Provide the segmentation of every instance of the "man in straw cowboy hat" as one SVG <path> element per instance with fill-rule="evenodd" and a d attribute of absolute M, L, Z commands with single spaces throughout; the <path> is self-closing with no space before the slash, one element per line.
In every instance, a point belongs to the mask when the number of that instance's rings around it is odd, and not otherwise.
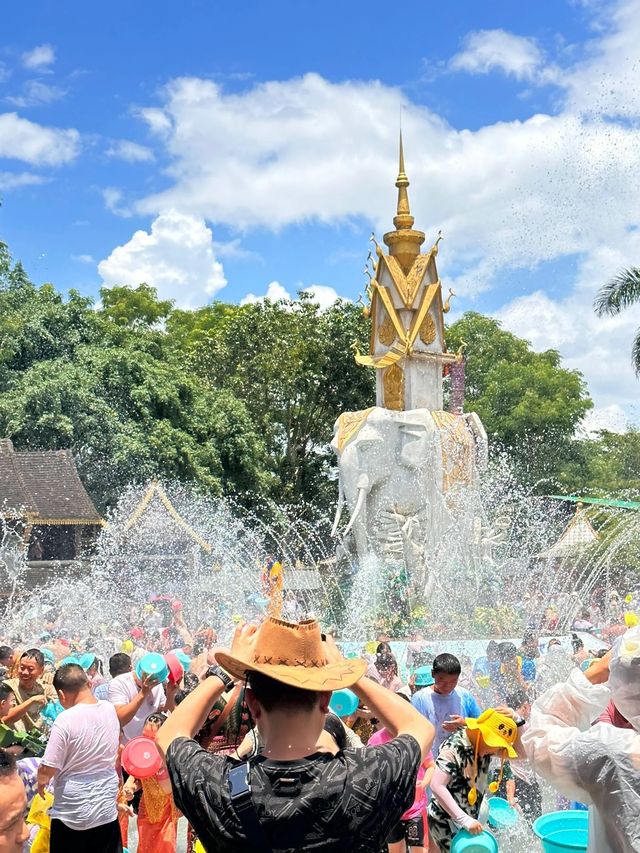
<path fill-rule="evenodd" d="M 323 640 L 318 623 L 312 619 L 294 625 L 271 617 L 259 627 L 248 625 L 238 627 L 230 651 L 216 651 L 217 666 L 210 668 L 208 677 L 179 706 L 159 731 L 156 742 L 166 760 L 176 804 L 190 821 L 208 853 L 306 850 L 327 853 L 381 853 L 386 847 L 387 836 L 414 799 L 417 771 L 433 740 L 434 728 L 404 700 L 364 676 L 366 661 L 343 658 L 332 640 Z M 204 752 L 193 739 L 204 722 L 213 703 L 237 681 L 247 681 L 247 701 L 264 741 L 264 751 L 246 763 Z M 331 752 L 319 752 L 317 746 L 333 690 L 350 687 L 396 737 L 384 746 Z"/>

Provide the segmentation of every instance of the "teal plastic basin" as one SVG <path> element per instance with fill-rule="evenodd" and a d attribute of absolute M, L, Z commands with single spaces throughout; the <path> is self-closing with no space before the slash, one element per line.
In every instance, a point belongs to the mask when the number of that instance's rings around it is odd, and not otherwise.
<path fill-rule="evenodd" d="M 588 844 L 588 812 L 583 810 L 565 810 L 543 815 L 535 821 L 533 826 L 534 832 L 541 841 L 544 853 L 562 853 L 586 851 Z"/>
<path fill-rule="evenodd" d="M 465 830 L 461 830 L 453 837 L 450 849 L 451 853 L 498 853 L 498 844 L 494 836 L 486 830 L 477 835 L 473 835 Z"/>

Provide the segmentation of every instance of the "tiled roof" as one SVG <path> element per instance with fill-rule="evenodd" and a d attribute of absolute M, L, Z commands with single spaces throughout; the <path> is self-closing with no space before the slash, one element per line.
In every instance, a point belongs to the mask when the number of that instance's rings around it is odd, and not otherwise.
<path fill-rule="evenodd" d="M 73 457 L 69 450 L 49 451 L 15 451 L 10 439 L 1 439 L 0 444 L 0 511 L 13 516 L 26 516 L 31 523 L 58 524 L 101 524 L 101 519 L 79 477 Z"/>

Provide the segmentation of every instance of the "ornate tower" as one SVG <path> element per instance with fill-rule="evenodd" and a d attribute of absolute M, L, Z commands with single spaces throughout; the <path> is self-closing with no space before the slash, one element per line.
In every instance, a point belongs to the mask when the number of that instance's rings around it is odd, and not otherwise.
<path fill-rule="evenodd" d="M 377 263 L 371 285 L 371 332 L 370 355 L 355 354 L 357 363 L 376 368 L 376 406 L 399 411 L 423 408 L 433 412 L 443 408 L 442 382 L 443 364 L 455 361 L 456 356 L 446 351 L 443 316 L 449 309 L 449 299 L 443 306 L 441 286 L 436 266 L 439 238 L 426 254 L 419 251 L 425 239 L 425 233 L 413 229 L 414 219 L 410 212 L 408 193 L 409 181 L 405 172 L 402 135 L 400 136 L 399 172 L 396 182 L 398 190 L 397 213 L 393 220 L 395 230 L 384 234 L 383 241 L 390 250 L 387 255 L 376 242 Z"/>

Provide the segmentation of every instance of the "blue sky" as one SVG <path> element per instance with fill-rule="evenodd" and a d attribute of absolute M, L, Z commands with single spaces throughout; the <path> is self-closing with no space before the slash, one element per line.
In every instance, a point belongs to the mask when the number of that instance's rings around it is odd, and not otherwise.
<path fill-rule="evenodd" d="M 101 284 L 149 282 L 182 305 L 197 306 L 214 297 L 234 301 L 313 288 L 321 301 L 359 296 L 370 231 L 389 230 L 394 210 L 398 123 L 402 107 L 407 170 L 415 222 L 432 241 L 441 227 L 445 236 L 440 255 L 442 280 L 457 292 L 456 312 L 472 309 L 492 313 L 539 348 L 558 347 L 568 366 L 583 370 L 603 422 L 614 425 L 624 416 L 636 420 L 637 383 L 629 366 L 630 342 L 639 314 L 604 322 L 594 319 L 590 305 L 597 286 L 622 265 L 639 261 L 640 96 L 640 1 L 545 0 L 536 4 L 456 2 L 435 3 L 325 2 L 166 3 L 54 4 L 41 1 L 5 8 L 0 63 L 0 234 L 34 279 L 96 295 Z"/>

